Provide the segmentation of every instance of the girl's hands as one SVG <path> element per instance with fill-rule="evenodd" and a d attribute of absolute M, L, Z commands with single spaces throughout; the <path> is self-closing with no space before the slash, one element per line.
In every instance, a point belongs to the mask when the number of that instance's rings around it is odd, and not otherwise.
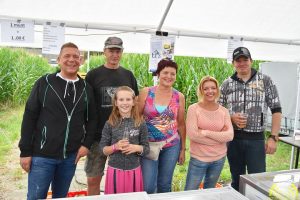
<path fill-rule="evenodd" d="M 122 139 L 120 140 L 116 143 L 115 144 L 116 150 L 124 151 L 122 150 L 127 147 L 129 145 L 129 141 L 126 139 Z"/>
<path fill-rule="evenodd" d="M 122 139 L 120 140 L 116 143 L 115 144 L 115 148 L 120 151 L 124 154 L 128 155 L 134 153 L 141 153 L 143 151 L 143 147 L 140 145 L 130 144 L 128 140 L 126 139 Z"/>
<path fill-rule="evenodd" d="M 123 153 L 127 155 L 134 153 L 141 153 L 143 149 L 143 147 L 139 145 L 131 144 L 128 145 L 121 150 L 122 152 Z"/>

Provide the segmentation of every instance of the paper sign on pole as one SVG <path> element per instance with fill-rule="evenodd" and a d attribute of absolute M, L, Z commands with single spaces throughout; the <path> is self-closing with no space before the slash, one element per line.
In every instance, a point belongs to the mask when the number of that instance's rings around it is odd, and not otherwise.
<path fill-rule="evenodd" d="M 33 43 L 34 41 L 34 23 L 30 21 L 23 21 L 19 20 L 13 21 L 8 20 L 4 20 L 2 21 L 1 22 L 1 41 L 3 42 L 22 43 Z"/>
<path fill-rule="evenodd" d="M 232 63 L 232 54 L 235 49 L 239 47 L 242 47 L 243 45 L 243 38 L 241 37 L 230 37 L 228 40 L 227 58 L 227 63 Z"/>
<path fill-rule="evenodd" d="M 42 53 L 45 54 L 51 54 L 58 55 L 60 51 L 61 46 L 64 44 L 65 40 L 65 28 L 64 23 L 56 24 L 49 22 L 45 22 L 43 28 L 43 44 Z"/>
<path fill-rule="evenodd" d="M 164 58 L 168 58 L 172 59 L 175 57 L 174 56 L 175 36 L 165 36 L 151 35 L 150 46 L 150 52 L 149 67 L 149 71 L 151 72 L 155 72 L 157 68 L 157 65 L 160 60 Z"/>

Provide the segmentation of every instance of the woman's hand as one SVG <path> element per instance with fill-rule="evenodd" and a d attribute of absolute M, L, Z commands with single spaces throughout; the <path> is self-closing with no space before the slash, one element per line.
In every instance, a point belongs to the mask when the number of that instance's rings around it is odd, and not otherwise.
<path fill-rule="evenodd" d="M 223 131 L 228 131 L 228 128 L 225 124 L 224 127 L 220 130 Z"/>
<path fill-rule="evenodd" d="M 185 161 L 185 149 L 181 149 L 183 150 L 180 150 L 179 158 L 178 159 L 178 163 L 179 165 L 183 165 Z"/>

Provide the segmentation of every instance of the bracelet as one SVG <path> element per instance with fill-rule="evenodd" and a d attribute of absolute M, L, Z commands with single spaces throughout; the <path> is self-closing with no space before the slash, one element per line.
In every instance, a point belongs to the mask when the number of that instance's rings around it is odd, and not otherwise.
<path fill-rule="evenodd" d="M 274 140 L 276 142 L 280 141 L 279 140 L 279 136 L 277 135 L 272 135 L 272 134 L 267 138 L 270 138 Z"/>
<path fill-rule="evenodd" d="M 116 152 L 116 148 L 114 143 L 112 146 L 113 153 L 114 152 Z"/>

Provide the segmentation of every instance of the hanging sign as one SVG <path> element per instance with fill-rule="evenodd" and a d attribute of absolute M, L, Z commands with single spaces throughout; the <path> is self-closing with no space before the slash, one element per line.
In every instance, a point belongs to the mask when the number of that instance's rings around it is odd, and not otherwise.
<path fill-rule="evenodd" d="M 227 63 L 232 63 L 232 56 L 233 52 L 236 48 L 244 46 L 243 45 L 243 38 L 241 37 L 230 37 L 228 40 L 227 56 Z"/>
<path fill-rule="evenodd" d="M 156 71 L 158 62 L 162 59 L 165 58 L 173 59 L 175 57 L 174 56 L 175 36 L 167 36 L 151 35 L 150 44 L 149 70 L 150 72 L 154 72 Z"/>
<path fill-rule="evenodd" d="M 43 28 L 43 44 L 42 53 L 45 54 L 51 54 L 58 55 L 60 51 L 61 46 L 64 44 L 65 40 L 65 27 L 64 23 L 57 24 L 49 22 L 45 22 Z"/>
<path fill-rule="evenodd" d="M 14 21 L 5 20 L 1 21 L 1 41 L 3 42 L 22 43 L 33 43 L 34 41 L 34 23 L 30 21 L 24 21 L 18 20 Z"/>

